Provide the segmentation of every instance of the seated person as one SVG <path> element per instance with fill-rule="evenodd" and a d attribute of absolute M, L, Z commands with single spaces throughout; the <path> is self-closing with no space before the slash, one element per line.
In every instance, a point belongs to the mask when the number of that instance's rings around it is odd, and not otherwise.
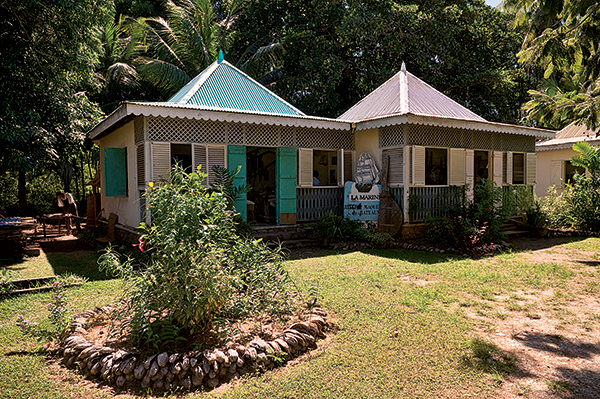
<path fill-rule="evenodd" d="M 321 183 L 319 179 L 319 172 L 316 170 L 314 170 L 313 173 L 313 186 L 319 186 Z"/>

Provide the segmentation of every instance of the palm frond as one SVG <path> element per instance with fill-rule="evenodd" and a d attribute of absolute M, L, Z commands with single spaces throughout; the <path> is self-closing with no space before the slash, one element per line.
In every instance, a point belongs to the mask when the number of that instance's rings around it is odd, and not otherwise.
<path fill-rule="evenodd" d="M 164 61 L 152 59 L 142 59 L 142 65 L 138 68 L 139 74 L 144 80 L 158 88 L 161 93 L 165 98 L 169 97 L 190 81 L 190 77 L 185 71 L 170 63 Z"/>

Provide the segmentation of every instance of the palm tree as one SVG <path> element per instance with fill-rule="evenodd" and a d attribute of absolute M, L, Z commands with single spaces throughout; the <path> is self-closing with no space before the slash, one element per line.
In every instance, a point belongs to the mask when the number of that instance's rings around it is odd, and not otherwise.
<path fill-rule="evenodd" d="M 142 43 L 147 56 L 137 59 L 140 64 L 138 71 L 141 77 L 155 86 L 164 97 L 169 97 L 202 71 L 217 58 L 219 50 L 227 51 L 233 38 L 235 21 L 242 11 L 242 0 L 221 1 L 218 8 L 211 0 L 168 0 L 166 5 L 167 13 L 166 19 L 160 18 L 146 18 L 138 20 L 138 25 L 146 32 Z M 256 43 L 251 45 L 235 64 L 256 79 L 274 80 L 277 76 L 278 56 L 282 46 L 278 43 Z"/>

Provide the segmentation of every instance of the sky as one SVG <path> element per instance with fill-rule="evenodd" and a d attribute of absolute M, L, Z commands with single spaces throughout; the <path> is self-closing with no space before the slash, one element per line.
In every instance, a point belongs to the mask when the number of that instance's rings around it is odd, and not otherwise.
<path fill-rule="evenodd" d="M 485 3 L 493 7 L 497 6 L 502 0 L 485 0 Z"/>

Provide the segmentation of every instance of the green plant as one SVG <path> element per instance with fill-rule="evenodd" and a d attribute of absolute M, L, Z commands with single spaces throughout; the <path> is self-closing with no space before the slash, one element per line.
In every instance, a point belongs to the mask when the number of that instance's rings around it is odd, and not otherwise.
<path fill-rule="evenodd" d="M 536 198 L 533 206 L 525 211 L 527 224 L 530 226 L 538 228 L 544 228 L 548 226 L 548 216 L 542 207 L 540 200 Z"/>
<path fill-rule="evenodd" d="M 241 166 L 237 166 L 235 170 L 230 170 L 219 165 L 214 165 L 212 169 L 215 174 L 214 180 L 211 184 L 211 192 L 217 192 L 222 194 L 226 200 L 228 209 L 233 210 L 234 204 L 244 194 L 250 192 L 251 187 L 245 184 L 234 186 L 235 178 L 241 171 Z"/>
<path fill-rule="evenodd" d="M 560 190 L 555 186 L 550 186 L 547 191 L 547 195 L 539 199 L 539 204 L 541 211 L 547 215 L 548 226 L 554 228 L 571 228 L 573 224 L 568 198 L 565 190 Z"/>
<path fill-rule="evenodd" d="M 313 227 L 313 231 L 316 238 L 327 244 L 335 242 L 353 241 L 360 238 L 360 225 L 358 221 L 354 221 L 335 214 L 333 212 L 329 212 L 317 220 Z"/>
<path fill-rule="evenodd" d="M 289 278 L 283 266 L 281 252 L 270 250 L 260 241 L 240 237 L 235 232 L 234 214 L 228 207 L 229 201 L 222 192 L 209 192 L 202 184 L 205 175 L 199 172 L 188 174 L 177 166 L 172 170 L 170 183 L 161 185 L 150 184 L 145 196 L 148 210 L 152 216 L 152 225 L 140 225 L 144 232 L 138 248 L 146 255 L 141 264 L 131 257 L 124 257 L 109 247 L 99 260 L 100 267 L 126 280 L 126 306 L 120 314 L 134 341 L 147 346 L 156 346 L 206 332 L 211 329 L 216 317 L 237 317 L 251 313 L 266 312 L 275 314 L 289 311 L 291 299 L 287 292 Z"/>

